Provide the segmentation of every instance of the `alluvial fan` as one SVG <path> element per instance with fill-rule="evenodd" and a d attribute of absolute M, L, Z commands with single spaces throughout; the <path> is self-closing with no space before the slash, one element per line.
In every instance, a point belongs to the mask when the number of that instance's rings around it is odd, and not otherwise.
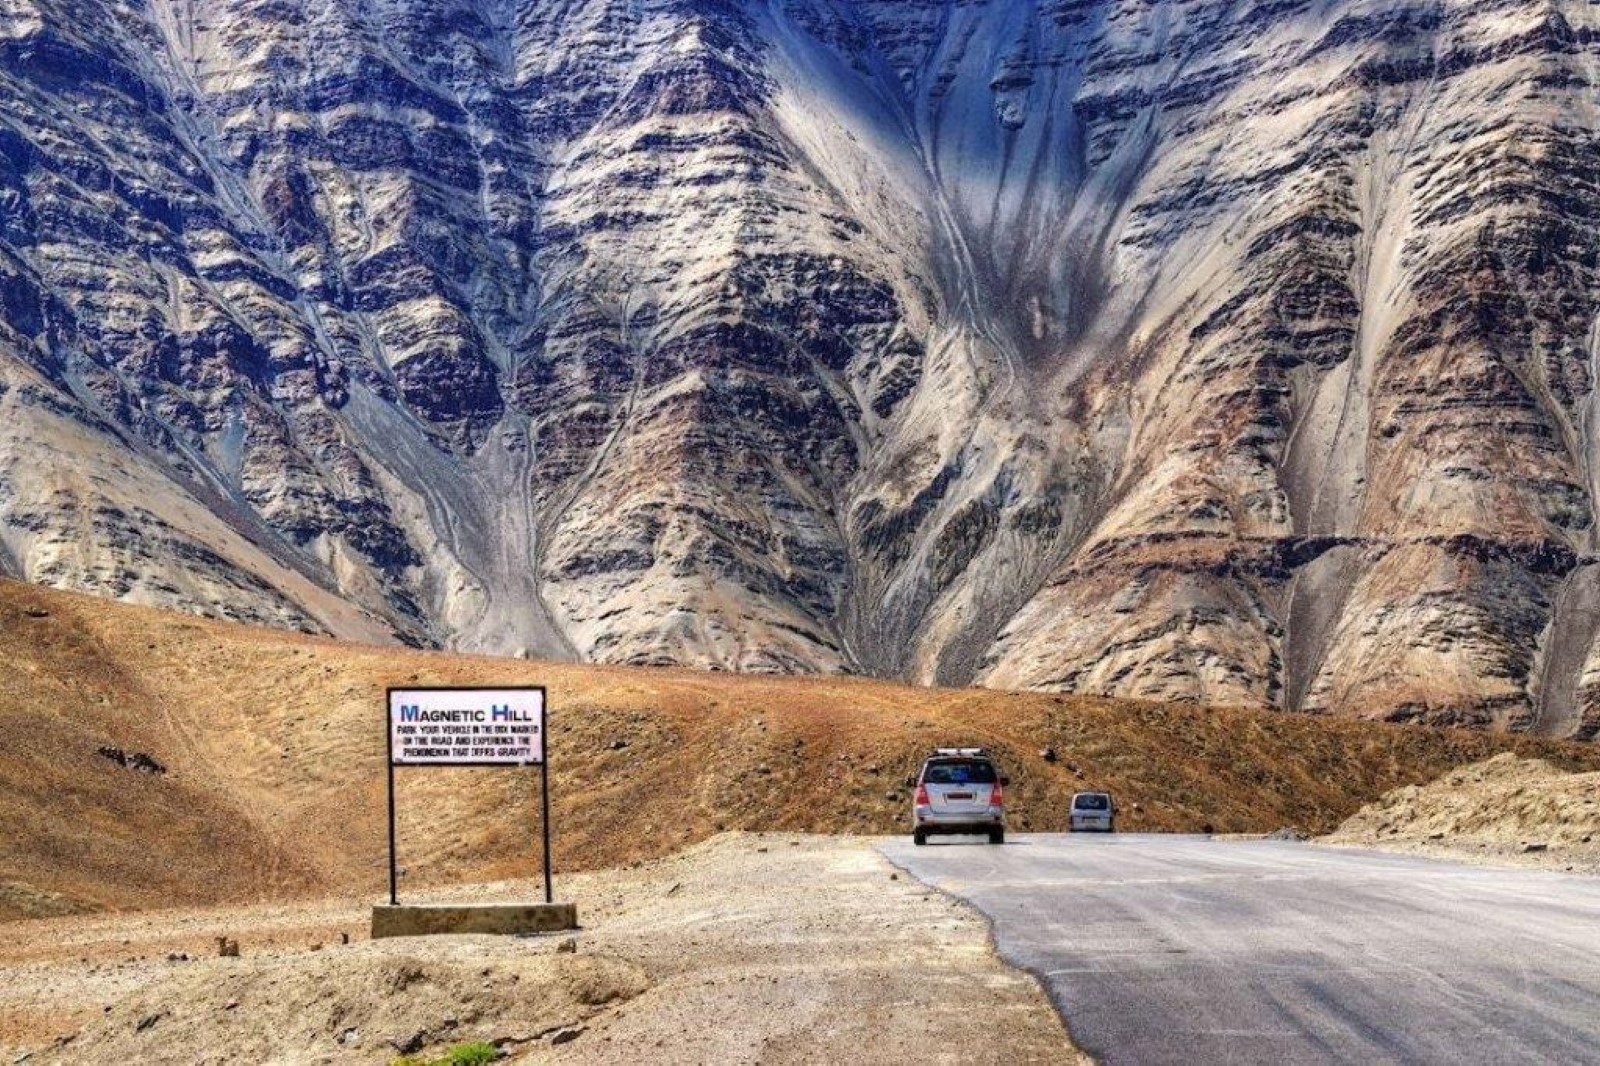
<path fill-rule="evenodd" d="M 1576 0 L 769 0 L 0 0 L 0 570 L 52 585 L 344 636 L 509 653 L 756 671 L 818 671 L 1252 705 L 1590 736 L 1600 730 L 1600 581 L 1595 366 L 1600 350 L 1600 12 Z"/>

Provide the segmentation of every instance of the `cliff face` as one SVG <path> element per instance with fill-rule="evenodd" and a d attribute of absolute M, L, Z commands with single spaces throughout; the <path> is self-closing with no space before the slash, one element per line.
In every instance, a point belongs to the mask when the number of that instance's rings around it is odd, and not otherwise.
<path fill-rule="evenodd" d="M 1593 734 L 1600 726 L 1600 570 L 1594 524 L 1600 227 L 1596 12 L 1573 2 L 1094 0 L 566 0 L 0 0 L 0 569 L 45 583 L 309 629 L 501 652 L 768 671 L 842 671 Z"/>

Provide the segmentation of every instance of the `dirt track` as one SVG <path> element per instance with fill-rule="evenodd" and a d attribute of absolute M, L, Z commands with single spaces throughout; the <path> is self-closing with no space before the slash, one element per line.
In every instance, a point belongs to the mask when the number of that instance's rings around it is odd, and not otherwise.
<path fill-rule="evenodd" d="M 1033 981 L 995 959 L 985 922 L 970 910 L 894 872 L 867 840 L 775 834 L 726 834 L 672 857 L 628 870 L 577 875 L 560 881 L 560 895 L 577 900 L 583 925 L 572 955 L 556 951 L 563 935 L 529 939 L 462 936 L 368 942 L 366 902 L 350 900 L 245 908 L 48 919 L 11 924 L 0 950 L 0 1054 L 6 1062 L 31 1049 L 31 1063 L 389 1062 L 403 1050 L 437 1050 L 466 1040 L 489 1039 L 525 1061 L 628 1063 L 665 1060 L 695 1062 L 1071 1062 L 1072 1054 L 1058 1019 Z M 530 882 L 455 888 L 441 898 L 526 898 L 537 889 Z M 238 937 L 242 958 L 216 958 L 216 935 Z"/>

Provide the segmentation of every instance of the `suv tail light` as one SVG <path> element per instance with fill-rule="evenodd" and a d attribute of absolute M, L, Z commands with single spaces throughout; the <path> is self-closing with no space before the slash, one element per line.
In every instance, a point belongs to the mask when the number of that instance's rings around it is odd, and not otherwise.
<path fill-rule="evenodd" d="M 927 789 L 924 784 L 919 783 L 916 788 L 914 800 L 915 805 L 920 806 L 930 806 L 931 803 Z"/>
<path fill-rule="evenodd" d="M 1003 788 L 1002 784 L 997 781 L 992 788 L 990 796 L 990 804 L 993 806 L 1002 806 L 1004 802 Z"/>

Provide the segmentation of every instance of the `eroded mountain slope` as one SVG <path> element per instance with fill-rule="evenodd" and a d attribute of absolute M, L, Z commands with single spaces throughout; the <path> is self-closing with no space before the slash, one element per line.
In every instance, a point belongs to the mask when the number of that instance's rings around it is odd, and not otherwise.
<path fill-rule="evenodd" d="M 304 628 L 505 652 L 764 671 L 838 671 L 1590 734 L 1600 727 L 1600 579 L 1593 554 L 1596 211 L 1595 13 L 1580 2 L 1362 2 L 754 0 L 222 0 L 11 0 L 0 13 L 0 405 L 0 565 L 29 579 Z"/>

